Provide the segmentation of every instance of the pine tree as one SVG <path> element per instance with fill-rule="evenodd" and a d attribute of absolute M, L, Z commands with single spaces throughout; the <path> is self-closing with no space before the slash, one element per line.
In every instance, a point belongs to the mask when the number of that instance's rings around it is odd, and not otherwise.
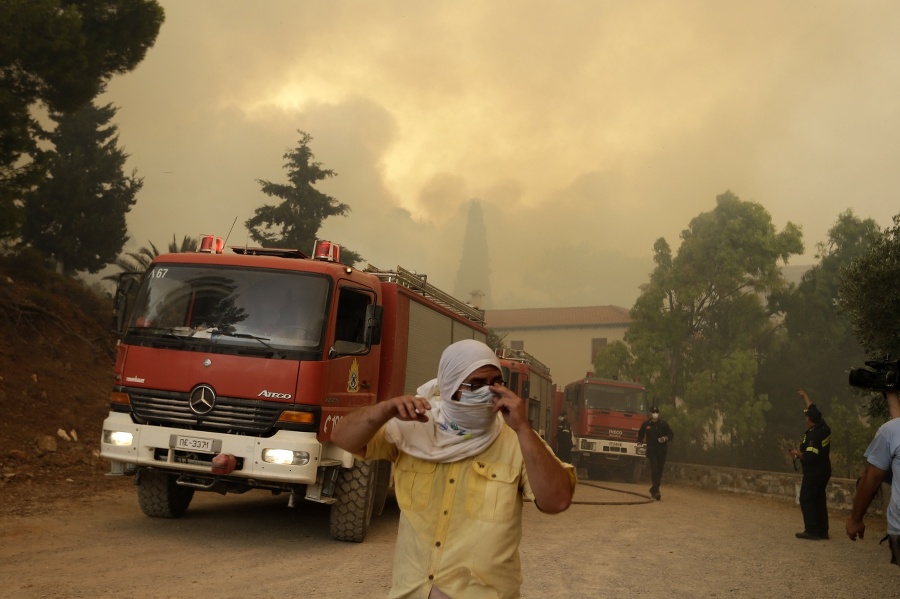
<path fill-rule="evenodd" d="M 91 103 L 71 114 L 52 114 L 51 118 L 57 125 L 54 131 L 44 136 L 55 148 L 49 155 L 48 175 L 25 199 L 25 221 L 22 228 L 22 244 L 32 247 L 56 261 L 60 271 L 67 275 L 80 270 L 95 273 L 116 259 L 128 238 L 125 217 L 135 203 L 144 181 L 133 172 L 128 177 L 122 172 L 128 155 L 118 147 L 117 127 L 110 123 L 117 110 L 110 104 L 98 108 Z"/>
<path fill-rule="evenodd" d="M 71 112 L 98 95 L 111 77 L 133 70 L 153 45 L 164 20 L 164 11 L 156 0 L 1 0 L 0 5 L 0 22 L 4 26 L 0 38 L 0 242 L 9 243 L 18 241 L 25 217 L 22 198 L 44 176 L 47 155 L 36 143 L 43 131 L 40 124 L 33 116 L 33 109 L 40 107 L 52 112 Z"/>
<path fill-rule="evenodd" d="M 283 184 L 257 179 L 265 195 L 283 200 L 279 205 L 265 205 L 254 210 L 254 216 L 244 223 L 253 241 L 266 247 L 299 249 L 304 252 L 311 252 L 314 248 L 318 232 L 324 219 L 336 215 L 345 216 L 350 210 L 349 206 L 316 189 L 314 184 L 337 175 L 332 169 L 323 169 L 321 163 L 313 161 L 315 157 L 308 145 L 312 138 L 307 132 L 298 131 L 300 138 L 298 146 L 284 154 L 284 167 L 288 174 L 289 183 Z M 345 247 L 341 248 L 341 261 L 346 264 L 355 264 L 362 257 Z"/>

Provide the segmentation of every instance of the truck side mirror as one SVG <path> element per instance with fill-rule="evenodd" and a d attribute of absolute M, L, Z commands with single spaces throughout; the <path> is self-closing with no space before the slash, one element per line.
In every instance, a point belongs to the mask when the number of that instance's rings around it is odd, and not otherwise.
<path fill-rule="evenodd" d="M 143 273 L 135 273 L 128 272 L 119 274 L 117 286 L 115 293 L 112 320 L 112 331 L 121 336 L 124 331 L 126 320 L 130 306 L 129 303 L 135 289 L 135 285 Z"/>

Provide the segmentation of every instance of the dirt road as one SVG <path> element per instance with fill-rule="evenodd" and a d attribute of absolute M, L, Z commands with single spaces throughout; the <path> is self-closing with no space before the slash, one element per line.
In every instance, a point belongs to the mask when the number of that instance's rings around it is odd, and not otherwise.
<path fill-rule="evenodd" d="M 0 596 L 7 598 L 187 598 L 386 597 L 397 525 L 397 508 L 392 503 L 374 523 L 366 541 L 360 545 L 330 541 L 325 507 L 304 503 L 300 509 L 288 510 L 285 499 L 263 493 L 224 497 L 199 493 L 182 520 L 162 520 L 143 517 L 129 479 L 120 479 L 102 494 L 57 504 L 46 514 L 4 518 L 0 523 Z M 635 496 L 581 485 L 576 493 L 577 504 L 559 516 L 543 516 L 531 505 L 526 506 L 521 550 L 525 581 L 521 591 L 524 598 L 745 597 L 884 597 L 886 589 L 900 588 L 900 568 L 889 564 L 887 548 L 878 545 L 885 523 L 871 518 L 867 539 L 853 544 L 842 535 L 844 514 L 831 513 L 832 540 L 813 542 L 793 538 L 801 523 L 799 509 L 790 503 L 707 491 L 688 486 L 664 485 L 662 502 L 646 502 Z M 633 492 L 645 492 L 644 486 L 610 482 L 603 486 Z"/>

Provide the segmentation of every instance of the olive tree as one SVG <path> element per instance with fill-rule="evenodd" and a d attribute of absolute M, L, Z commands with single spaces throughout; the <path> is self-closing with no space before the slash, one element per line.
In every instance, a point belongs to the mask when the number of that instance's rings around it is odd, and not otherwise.
<path fill-rule="evenodd" d="M 801 228 L 789 222 L 781 232 L 776 230 L 767 211 L 759 204 L 742 200 L 728 191 L 718 196 L 714 210 L 696 216 L 681 234 L 682 242 L 675 255 L 662 237 L 654 245 L 655 268 L 649 283 L 631 310 L 632 322 L 624 339 L 635 357 L 633 373 L 643 379 L 660 404 L 670 404 L 671 423 L 684 429 L 682 451 L 701 453 L 721 442 L 735 448 L 755 442 L 764 427 L 764 413 L 768 408 L 769 398 L 753 390 L 758 356 L 775 324 L 767 298 L 786 286 L 779 266 L 803 251 Z"/>

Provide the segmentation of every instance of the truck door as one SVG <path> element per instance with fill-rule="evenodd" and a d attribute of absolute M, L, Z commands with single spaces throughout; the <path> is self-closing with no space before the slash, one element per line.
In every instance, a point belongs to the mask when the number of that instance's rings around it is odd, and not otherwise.
<path fill-rule="evenodd" d="M 329 439 L 331 428 L 328 423 L 340 418 L 351 408 L 367 405 L 375 402 L 377 387 L 378 366 L 380 357 L 380 344 L 369 345 L 366 341 L 367 309 L 377 301 L 375 291 L 348 281 L 341 281 L 337 287 L 337 295 L 333 303 L 334 321 L 327 343 L 331 349 L 328 354 L 326 391 L 324 401 L 322 439 Z"/>

